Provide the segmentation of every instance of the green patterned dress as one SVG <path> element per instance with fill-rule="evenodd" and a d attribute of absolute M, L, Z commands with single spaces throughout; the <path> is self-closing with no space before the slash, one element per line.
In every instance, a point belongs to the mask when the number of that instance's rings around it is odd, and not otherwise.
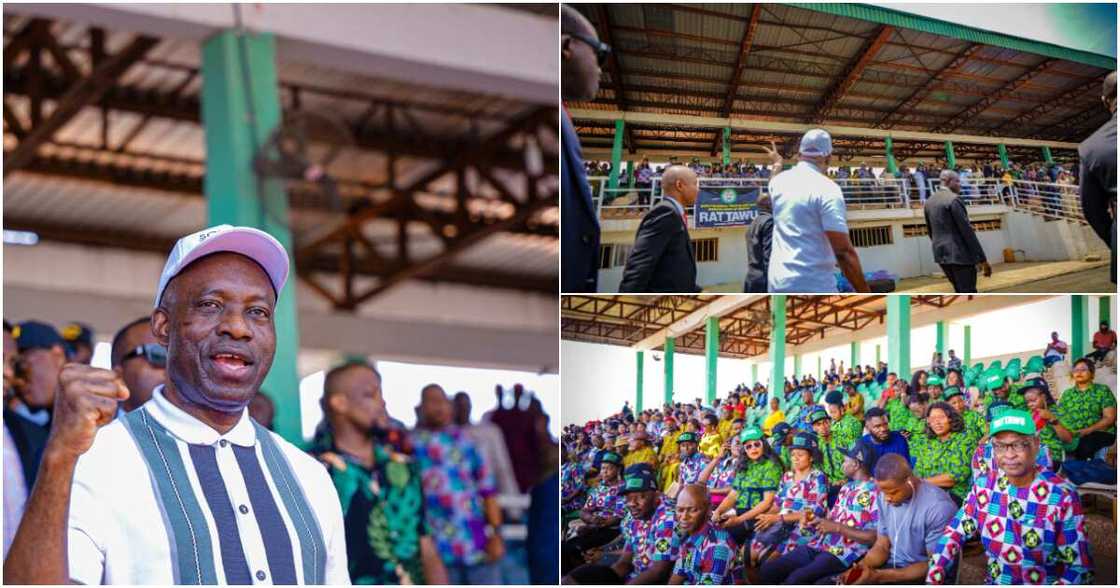
<path fill-rule="evenodd" d="M 913 473 L 923 479 L 942 474 L 949 474 L 954 478 L 954 484 L 948 491 L 962 501 L 967 495 L 972 481 L 971 459 L 976 447 L 976 442 L 964 432 L 950 433 L 949 438 L 944 441 L 923 434 L 913 435 L 909 442 L 909 450 L 915 462 Z"/>

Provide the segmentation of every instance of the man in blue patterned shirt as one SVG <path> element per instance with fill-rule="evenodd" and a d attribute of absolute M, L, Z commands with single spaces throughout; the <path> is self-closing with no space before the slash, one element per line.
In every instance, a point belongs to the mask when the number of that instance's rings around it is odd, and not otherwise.
<path fill-rule="evenodd" d="M 617 538 L 620 532 L 619 525 L 625 513 L 626 503 L 621 494 L 622 482 L 620 477 L 622 458 L 618 453 L 608 451 L 601 455 L 600 476 L 599 484 L 587 490 L 587 498 L 579 518 L 583 524 L 575 529 L 573 537 L 565 541 L 562 546 L 562 574 L 566 575 L 579 566 L 585 563 L 585 553 L 607 544 Z"/>
<path fill-rule="evenodd" d="M 979 535 L 988 557 L 986 583 L 991 584 L 1087 584 L 1091 582 L 1093 565 L 1085 532 L 1078 494 L 1071 484 L 1059 475 L 1037 466 L 1036 457 L 1040 443 L 1031 415 L 1025 411 L 1009 408 L 993 420 L 991 428 L 992 444 L 998 467 L 988 472 L 987 479 L 974 485 L 963 506 L 952 520 L 930 557 L 926 584 L 943 584 L 952 580 L 947 571 L 960 554 L 962 544 L 973 535 Z"/>
<path fill-rule="evenodd" d="M 734 563 L 738 547 L 728 532 L 712 524 L 709 519 L 711 504 L 707 489 L 704 485 L 694 484 L 684 487 L 678 496 L 676 511 L 678 532 L 685 536 L 680 547 L 680 556 L 673 570 L 669 585 L 692 584 L 735 584 Z"/>
<path fill-rule="evenodd" d="M 707 464 L 709 458 L 698 451 L 699 441 L 697 433 L 685 432 L 678 435 L 678 443 L 680 450 L 680 461 L 678 481 L 681 486 L 696 483 Z"/>

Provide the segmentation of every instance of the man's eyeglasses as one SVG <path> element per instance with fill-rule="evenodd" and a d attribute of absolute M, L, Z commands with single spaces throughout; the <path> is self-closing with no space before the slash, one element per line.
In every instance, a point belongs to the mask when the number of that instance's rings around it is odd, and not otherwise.
<path fill-rule="evenodd" d="M 611 47 L 607 44 L 591 36 L 578 33 L 566 33 L 570 36 L 590 46 L 596 54 L 598 65 L 601 67 L 605 65 L 612 51 Z"/>
<path fill-rule="evenodd" d="M 122 364 L 129 359 L 137 357 L 143 357 L 148 363 L 154 367 L 162 368 L 166 366 L 167 360 L 167 350 L 161 345 L 157 343 L 152 343 L 138 346 L 125 354 L 121 361 Z"/>
<path fill-rule="evenodd" d="M 1024 440 L 1005 444 L 1006 443 L 992 442 L 993 452 L 996 454 L 1005 454 L 1010 452 L 1021 453 L 1026 453 L 1031 447 L 1031 442 Z"/>

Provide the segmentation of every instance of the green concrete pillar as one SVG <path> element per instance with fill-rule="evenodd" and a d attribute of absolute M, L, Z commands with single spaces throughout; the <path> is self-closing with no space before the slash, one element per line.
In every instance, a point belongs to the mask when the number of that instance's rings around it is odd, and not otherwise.
<path fill-rule="evenodd" d="M 948 324 L 944 321 L 937 321 L 936 326 L 936 351 L 941 354 L 943 358 L 945 357 L 947 342 L 949 337 L 948 332 Z"/>
<path fill-rule="evenodd" d="M 819 381 L 823 377 L 822 364 L 822 358 L 819 354 L 817 358 L 817 364 L 816 377 Z"/>
<path fill-rule="evenodd" d="M 893 175 L 898 173 L 898 169 L 893 150 L 893 137 L 887 136 L 885 140 L 885 146 L 887 162 L 887 170 Z"/>
<path fill-rule="evenodd" d="M 794 356 L 794 377 L 798 379 L 802 376 L 801 362 L 801 356 L 802 355 L 798 354 Z"/>
<path fill-rule="evenodd" d="M 1103 321 L 1109 321 L 1110 327 L 1112 327 L 1110 317 L 1110 306 L 1111 298 L 1108 296 L 1102 296 L 1098 298 L 1099 310 L 1098 324 Z"/>
<path fill-rule="evenodd" d="M 636 178 L 634 172 L 634 163 L 632 160 L 626 162 L 627 168 L 628 188 L 633 189 L 636 183 Z"/>
<path fill-rule="evenodd" d="M 887 327 L 888 353 L 891 370 L 896 372 L 899 378 L 908 380 L 911 374 L 910 363 L 910 295 L 892 295 L 887 297 Z"/>
<path fill-rule="evenodd" d="M 998 144 L 997 147 L 1001 163 L 1004 169 L 1006 170 L 1010 168 L 1010 163 L 1008 155 L 1006 145 L 1002 144 Z"/>
<path fill-rule="evenodd" d="M 673 382 L 674 378 L 673 367 L 673 359 L 675 348 L 675 339 L 672 337 L 667 337 L 664 346 L 664 402 L 668 404 L 673 404 Z"/>
<path fill-rule="evenodd" d="M 1071 319 L 1070 354 L 1071 361 L 1083 357 L 1088 346 L 1089 341 L 1088 314 L 1087 296 L 1083 295 L 1071 295 Z"/>
<path fill-rule="evenodd" d="M 731 160 L 731 150 L 730 127 L 723 127 L 723 164 L 726 165 L 730 164 Z"/>
<path fill-rule="evenodd" d="M 881 345 L 876 343 L 875 347 L 876 369 L 878 366 L 878 364 L 881 360 Z"/>
<path fill-rule="evenodd" d="M 717 367 L 719 352 L 719 317 L 710 316 L 706 318 L 705 341 L 706 373 L 707 387 L 706 401 L 709 406 L 713 404 L 716 397 L 717 383 Z"/>
<path fill-rule="evenodd" d="M 944 146 L 946 157 L 946 163 L 947 167 L 951 169 L 956 167 L 957 163 L 956 162 L 954 147 L 952 141 L 946 140 Z"/>
<path fill-rule="evenodd" d="M 615 121 L 615 129 L 611 154 L 611 168 L 608 180 L 608 189 L 617 189 L 623 149 L 624 121 L 620 119 Z"/>
<path fill-rule="evenodd" d="M 1054 162 L 1051 151 L 1048 145 L 1041 148 L 1045 163 L 1049 164 L 1053 164 Z"/>
<path fill-rule="evenodd" d="M 850 344 L 850 358 L 849 367 L 853 368 L 859 365 L 860 359 L 860 343 L 857 341 L 851 341 Z"/>
<path fill-rule="evenodd" d="M 640 413 L 643 409 L 643 390 L 644 368 L 644 351 L 636 351 L 636 393 L 635 412 Z"/>
<path fill-rule="evenodd" d="M 292 237 L 288 224 L 288 201 L 283 182 L 277 179 L 261 179 L 254 171 L 253 161 L 261 145 L 265 144 L 282 119 L 275 56 L 275 37 L 270 34 L 248 34 L 242 39 L 231 29 L 213 35 L 202 44 L 202 85 L 201 118 L 207 151 L 204 190 L 207 197 L 209 225 L 227 224 L 256 227 L 271 234 L 288 250 L 292 270 L 286 285 L 279 295 L 274 312 L 276 347 L 271 368 L 261 388 L 275 403 L 275 431 L 287 440 L 299 446 L 303 445 L 297 365 L 299 342 Z"/>
<path fill-rule="evenodd" d="M 751 369 L 752 377 L 752 381 L 751 385 L 758 382 L 758 364 L 756 363 L 751 365 L 752 371 Z"/>
<path fill-rule="evenodd" d="M 772 366 L 771 370 L 770 391 L 771 395 L 780 399 L 781 408 L 785 409 L 785 400 L 782 394 L 784 390 L 784 369 L 786 338 L 786 295 L 776 294 L 770 297 L 771 311 L 771 330 L 769 355 Z"/>
<path fill-rule="evenodd" d="M 971 366 L 971 325 L 964 325 L 963 329 L 964 333 L 964 346 L 962 360 L 964 366 Z"/>

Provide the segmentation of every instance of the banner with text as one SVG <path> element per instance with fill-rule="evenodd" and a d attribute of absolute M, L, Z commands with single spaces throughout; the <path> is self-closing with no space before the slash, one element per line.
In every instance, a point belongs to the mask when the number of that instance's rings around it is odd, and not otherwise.
<path fill-rule="evenodd" d="M 761 192 L 761 188 L 756 186 L 748 187 L 725 187 L 704 189 L 699 192 L 695 207 L 695 227 L 700 228 L 743 226 L 748 225 L 757 215 L 757 200 Z"/>

